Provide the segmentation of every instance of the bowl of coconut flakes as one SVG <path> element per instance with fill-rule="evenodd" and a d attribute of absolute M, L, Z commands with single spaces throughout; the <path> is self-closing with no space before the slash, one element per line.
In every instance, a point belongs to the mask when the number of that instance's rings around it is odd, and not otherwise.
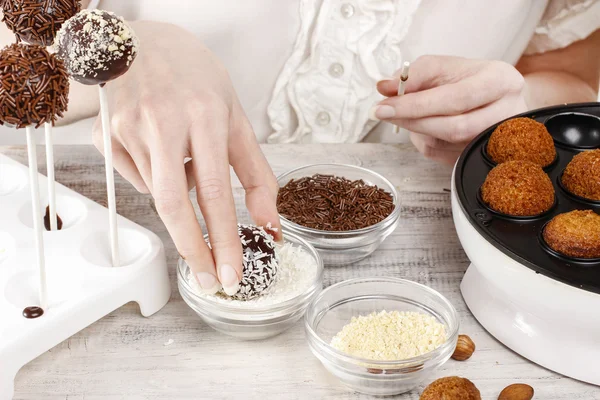
<path fill-rule="evenodd" d="M 248 340 L 257 340 L 274 336 L 288 329 L 301 319 L 311 301 L 322 289 L 323 262 L 316 250 L 303 239 L 293 234 L 284 234 L 284 243 L 276 243 L 263 227 L 239 224 L 238 230 L 243 250 L 243 276 L 237 293 L 229 295 L 222 291 L 212 294 L 204 293 L 184 259 L 179 259 L 177 271 L 179 290 L 185 302 L 210 327 L 227 335 Z M 207 234 L 204 239 L 210 244 L 210 239 Z"/>

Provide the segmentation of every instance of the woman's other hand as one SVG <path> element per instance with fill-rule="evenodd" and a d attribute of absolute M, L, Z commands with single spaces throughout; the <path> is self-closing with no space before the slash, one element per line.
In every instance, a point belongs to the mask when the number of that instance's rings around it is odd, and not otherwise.
<path fill-rule="evenodd" d="M 424 56 L 419 58 L 411 65 L 409 77 L 406 83 L 404 96 L 397 97 L 398 79 L 383 80 L 378 83 L 377 88 L 380 93 L 388 97 L 377 105 L 372 112 L 376 118 L 395 124 L 411 132 L 411 140 L 418 150 L 429 158 L 449 164 L 454 163 L 466 145 L 478 134 L 491 125 L 503 119 L 527 110 L 524 94 L 524 78 L 512 65 L 497 61 L 473 60 L 464 58 L 443 56 Z"/>

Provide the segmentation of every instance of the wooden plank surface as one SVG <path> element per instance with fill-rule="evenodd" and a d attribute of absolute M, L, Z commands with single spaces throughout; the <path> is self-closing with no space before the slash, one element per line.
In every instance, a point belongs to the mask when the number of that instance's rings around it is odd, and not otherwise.
<path fill-rule="evenodd" d="M 301 322 L 281 336 L 258 342 L 243 342 L 220 334 L 205 326 L 182 300 L 176 288 L 175 268 L 177 253 L 153 206 L 152 197 L 138 193 L 125 181 L 117 175 L 117 201 L 119 213 L 158 234 L 165 243 L 173 292 L 171 300 L 164 309 L 149 319 L 142 318 L 136 304 L 128 304 L 57 346 L 23 368 L 17 375 L 15 399 L 260 399 L 366 399 L 370 397 L 348 391 L 326 372 L 308 350 Z M 484 331 L 468 311 L 459 291 L 459 283 L 469 263 L 459 243 L 452 221 L 449 192 L 451 169 L 426 161 L 409 146 L 359 144 L 355 145 L 264 145 L 263 149 L 276 174 L 304 164 L 320 162 L 348 163 L 373 169 L 390 179 L 400 190 L 402 209 L 401 224 L 374 255 L 354 265 L 327 269 L 324 276 L 325 286 L 353 277 L 392 276 L 407 278 L 427 285 L 443 293 L 457 308 L 461 323 L 461 332 L 471 335 L 478 348 L 471 360 L 462 363 L 450 360 L 432 378 L 451 375 L 467 376 L 481 389 L 483 399 L 495 399 L 502 388 L 511 383 L 524 382 L 534 386 L 538 400 L 600 400 L 600 389 L 559 375 L 533 364 L 510 351 Z M 58 146 L 55 151 L 57 181 L 102 204 L 106 196 L 102 158 L 92 146 Z M 234 178 L 236 203 L 240 220 L 249 220 L 243 204 L 243 190 Z M 23 147 L 3 147 L 0 151 L 26 164 L 26 153 Z M 421 389 L 395 398 L 403 400 L 417 400 Z M 44 165 L 43 152 L 39 150 L 40 166 Z M 173 344 L 165 345 L 172 338 Z"/>

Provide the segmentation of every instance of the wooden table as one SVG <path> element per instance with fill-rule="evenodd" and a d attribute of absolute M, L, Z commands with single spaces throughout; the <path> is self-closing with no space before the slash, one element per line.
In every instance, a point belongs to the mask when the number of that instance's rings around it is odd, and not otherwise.
<path fill-rule="evenodd" d="M 350 392 L 331 377 L 309 351 L 301 323 L 278 337 L 258 342 L 243 342 L 220 334 L 208 328 L 182 300 L 176 288 L 175 268 L 177 252 L 154 208 L 151 197 L 137 193 L 127 182 L 117 176 L 117 201 L 120 214 L 156 232 L 165 243 L 173 291 L 171 301 L 160 312 L 148 319 L 141 316 L 136 304 L 128 304 L 57 346 L 21 369 L 15 383 L 15 399 L 249 399 L 365 399 L 370 397 Z M 350 163 L 373 169 L 390 179 L 400 189 L 402 206 L 401 225 L 371 257 L 351 266 L 327 269 L 324 278 L 325 286 L 353 277 L 384 276 L 404 277 L 427 285 L 446 295 L 458 310 L 462 333 L 470 334 L 477 346 L 476 354 L 467 362 L 448 361 L 435 377 L 458 375 L 470 378 L 480 389 L 483 399 L 496 399 L 501 389 L 511 383 L 524 382 L 535 387 L 536 399 L 600 400 L 600 388 L 575 381 L 544 369 L 513 353 L 485 332 L 468 311 L 459 291 L 459 283 L 469 263 L 459 243 L 452 221 L 449 192 L 451 169 L 426 161 L 409 146 L 359 144 L 355 145 L 265 145 L 263 149 L 276 174 L 304 164 L 320 162 Z M 97 202 L 106 203 L 103 160 L 92 146 L 57 147 L 55 155 L 57 180 Z M 243 206 L 243 190 L 234 178 L 235 194 L 240 220 L 248 220 L 248 215 Z M 26 164 L 26 153 L 23 147 L 3 147 L 0 151 Z M 418 399 L 421 389 L 396 398 L 405 400 Z M 46 164 L 40 156 L 40 165 Z"/>

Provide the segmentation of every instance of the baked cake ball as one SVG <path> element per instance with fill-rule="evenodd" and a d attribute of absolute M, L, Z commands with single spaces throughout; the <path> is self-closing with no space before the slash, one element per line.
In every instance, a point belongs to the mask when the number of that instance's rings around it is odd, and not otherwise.
<path fill-rule="evenodd" d="M 491 170 L 481 188 L 482 199 L 489 207 L 498 212 L 513 216 L 536 216 L 549 210 L 555 202 L 555 191 L 550 179 L 540 166 L 529 161 L 510 161 L 499 165 Z"/>
<path fill-rule="evenodd" d="M 272 237 L 261 227 L 238 224 L 238 230 L 243 250 L 243 274 L 238 292 L 231 297 L 240 300 L 249 300 L 261 295 L 264 291 L 268 289 L 274 281 L 278 268 L 278 258 L 275 249 L 276 245 Z"/>
<path fill-rule="evenodd" d="M 111 12 L 102 10 L 86 10 L 81 11 L 63 25 L 57 35 L 54 46 L 59 56 L 63 58 L 69 72 L 76 81 L 87 85 L 103 84 L 120 76 L 128 70 L 137 55 L 139 42 L 134 32 L 122 17 L 118 16 Z"/>
<path fill-rule="evenodd" d="M 556 151 L 553 140 L 545 125 L 529 118 L 514 118 L 504 122 L 497 127 L 492 134 L 488 142 L 487 148 L 487 152 L 490 158 L 495 162 L 499 164 L 507 161 L 520 160 L 531 161 L 543 167 L 550 165 L 556 157 Z"/>
<path fill-rule="evenodd" d="M 426 387 L 420 397 L 420 400 L 481 400 L 480 392 L 474 384 L 468 379 L 455 376 L 441 378 L 436 380 Z"/>
<path fill-rule="evenodd" d="M 546 242 L 553 250 L 570 257 L 590 259 L 600 258 L 600 215 L 590 210 L 577 210 L 558 215 L 551 220 L 544 229 L 543 236 Z"/>
<path fill-rule="evenodd" d="M 591 200 L 600 201 L 600 149 L 588 151 L 576 155 L 567 166 L 562 176 L 562 182 L 565 188 L 573 194 Z"/>
<path fill-rule="evenodd" d="M 21 128 L 34 124 L 36 128 L 47 122 L 52 123 L 67 110 L 69 87 L 68 74 L 62 60 L 47 52 L 45 48 L 35 45 L 13 44 L 0 51 L 0 124 Z"/>
<path fill-rule="evenodd" d="M 17 40 L 46 47 L 52 45 L 56 35 L 62 24 L 77 13 L 81 9 L 80 0 L 4 0 L 2 3 L 3 21 L 9 29 L 15 33 Z"/>

